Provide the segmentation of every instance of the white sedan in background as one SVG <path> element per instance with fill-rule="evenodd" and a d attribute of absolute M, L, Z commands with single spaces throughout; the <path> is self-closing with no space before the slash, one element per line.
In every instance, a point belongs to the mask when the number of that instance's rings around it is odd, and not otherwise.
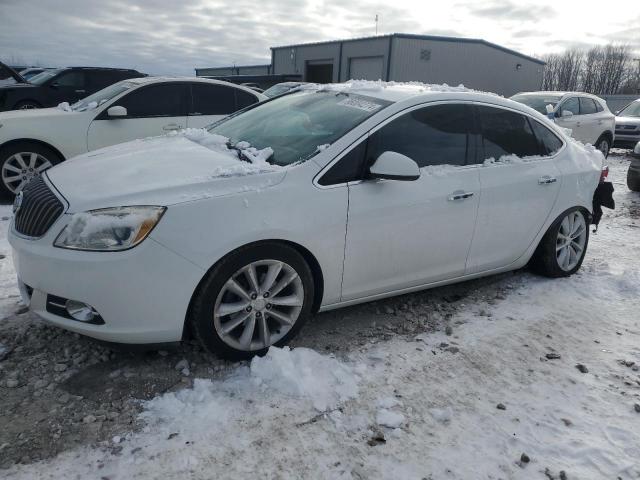
<path fill-rule="evenodd" d="M 587 249 L 593 197 L 600 179 L 603 155 L 592 147 L 574 142 L 559 128 L 527 106 L 500 97 L 457 88 L 358 82 L 341 85 L 307 87 L 254 106 L 205 130 L 189 131 L 125 144 L 77 157 L 32 180 L 17 197 L 15 217 L 9 235 L 23 299 L 38 316 L 55 325 L 106 341 L 138 344 L 180 341 L 188 331 L 213 353 L 241 359 L 287 343 L 312 313 L 533 265 L 538 272 L 551 277 L 568 276 L 579 270 Z"/>
<path fill-rule="evenodd" d="M 126 80 L 112 85 L 70 106 L 64 105 L 54 108 L 0 112 L 0 169 L 1 173 L 0 192 L 14 194 L 22 189 L 28 180 L 54 165 L 79 154 L 135 139 L 158 135 L 186 128 L 198 128 L 203 127 L 238 110 L 268 98 L 248 88 L 225 82 L 207 79 L 184 78 L 146 77 Z"/>

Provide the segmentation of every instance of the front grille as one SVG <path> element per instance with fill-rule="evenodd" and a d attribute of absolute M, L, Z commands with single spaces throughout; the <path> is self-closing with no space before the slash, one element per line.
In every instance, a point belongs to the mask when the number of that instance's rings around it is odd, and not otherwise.
<path fill-rule="evenodd" d="M 63 204 L 51 190 L 41 176 L 33 178 L 22 190 L 22 201 L 15 215 L 15 230 L 19 233 L 26 236 L 37 238 L 43 236 L 63 212 L 64 208 Z"/>
<path fill-rule="evenodd" d="M 625 130 L 634 130 L 638 127 L 635 125 L 618 125 L 617 124 L 616 129 Z"/>
<path fill-rule="evenodd" d="M 626 131 L 621 130 L 617 130 L 615 131 L 616 135 L 633 136 L 640 135 L 640 131 L 630 131 L 626 130 Z"/>

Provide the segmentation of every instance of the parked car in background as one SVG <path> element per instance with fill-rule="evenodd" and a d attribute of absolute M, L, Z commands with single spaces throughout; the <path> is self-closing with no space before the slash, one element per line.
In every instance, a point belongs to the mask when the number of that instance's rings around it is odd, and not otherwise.
<path fill-rule="evenodd" d="M 29 82 L 12 85 L 0 86 L 0 111 L 24 109 L 30 109 L 55 106 L 62 102 L 73 103 L 106 87 L 121 80 L 147 76 L 135 70 L 108 68 L 84 67 L 71 67 L 65 68 L 46 70 L 32 77 Z"/>
<path fill-rule="evenodd" d="M 580 92 L 564 92 L 551 91 L 547 92 L 527 92 L 519 93 L 511 97 L 512 100 L 522 103 L 547 116 L 553 120 L 561 127 L 571 129 L 572 137 L 584 143 L 592 144 L 606 156 L 614 143 L 615 133 L 615 116 L 610 111 L 605 101 L 597 96 Z"/>
<path fill-rule="evenodd" d="M 629 189 L 635 192 L 640 192 L 640 140 L 635 146 L 633 151 L 631 155 L 631 160 L 627 175 L 627 185 Z"/>
<path fill-rule="evenodd" d="M 16 194 L 28 180 L 61 161 L 85 152 L 140 138 L 159 135 L 185 128 L 201 128 L 237 110 L 268 98 L 248 88 L 233 84 L 209 79 L 146 77 L 118 82 L 70 106 L 32 110 L 20 110 L 0 113 L 0 166 L 1 176 L 0 191 L 6 194 Z"/>
<path fill-rule="evenodd" d="M 0 62 L 0 87 L 8 85 L 26 84 L 27 82 L 24 78 L 20 76 L 17 72 L 8 66 Z"/>
<path fill-rule="evenodd" d="M 640 140 L 640 98 L 629 104 L 620 111 L 616 113 L 615 124 L 615 139 L 614 146 L 620 148 L 633 149 Z"/>
<path fill-rule="evenodd" d="M 188 330 L 211 352 L 231 358 L 245 358 L 288 343 L 312 313 L 520 268 L 529 263 L 543 275 L 565 278 L 579 270 L 588 245 L 591 201 L 601 176 L 603 155 L 569 139 L 562 130 L 526 106 L 500 97 L 459 89 L 373 83 L 367 87 L 360 83 L 301 90 L 255 105 L 212 126 L 207 130 L 154 138 L 93 152 L 56 167 L 30 182 L 20 195 L 9 236 L 23 300 L 39 316 L 54 325 L 106 341 L 129 343 L 178 342 Z"/>
<path fill-rule="evenodd" d="M 272 86 L 263 92 L 265 95 L 271 98 L 281 95 L 290 91 L 293 89 L 305 84 L 305 82 L 283 82 Z"/>
<path fill-rule="evenodd" d="M 31 78 L 47 70 L 52 70 L 52 68 L 38 67 L 31 67 L 24 69 L 19 72 L 22 77 L 27 81 Z"/>

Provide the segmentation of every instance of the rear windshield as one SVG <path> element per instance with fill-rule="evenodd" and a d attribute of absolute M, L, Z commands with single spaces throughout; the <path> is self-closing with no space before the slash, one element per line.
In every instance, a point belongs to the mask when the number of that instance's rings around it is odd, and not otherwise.
<path fill-rule="evenodd" d="M 517 94 L 511 97 L 511 100 L 521 103 L 530 107 L 542 114 L 547 116 L 547 105 L 551 105 L 554 110 L 555 108 L 562 97 L 562 95 L 545 94 Z"/>

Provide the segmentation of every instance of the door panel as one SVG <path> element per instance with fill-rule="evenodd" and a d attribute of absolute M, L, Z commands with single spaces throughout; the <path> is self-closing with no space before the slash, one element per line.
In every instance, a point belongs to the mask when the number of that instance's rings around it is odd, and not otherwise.
<path fill-rule="evenodd" d="M 479 169 L 474 167 L 454 167 L 445 173 L 431 174 L 426 166 L 418 180 L 409 182 L 388 180 L 368 181 L 349 185 L 349 209 L 343 285 L 343 301 L 460 276 L 464 274 L 467 256 L 473 236 L 479 199 Z M 448 200 L 454 192 L 475 193 L 469 199 Z"/>
<path fill-rule="evenodd" d="M 489 157 L 498 158 L 505 155 L 517 155 L 521 159 L 488 164 L 479 169 L 481 192 L 477 226 L 468 261 L 468 273 L 475 273 L 508 266 L 524 254 L 542 228 L 557 198 L 561 182 L 561 174 L 552 156 L 562 146 L 562 142 L 546 127 L 522 114 L 500 108 L 478 105 L 475 110 L 482 136 L 480 162 Z M 542 156 L 537 159 L 526 159 L 532 156 Z"/>
<path fill-rule="evenodd" d="M 66 102 L 72 104 L 88 95 L 86 88 L 86 77 L 83 71 L 64 71 L 49 82 L 50 94 L 51 101 L 49 105 L 57 105 L 62 102 Z"/>
<path fill-rule="evenodd" d="M 465 104 L 443 103 L 416 109 L 398 116 L 370 135 L 366 149 L 366 165 L 370 166 L 382 152 L 391 151 L 407 156 L 415 161 L 421 169 L 421 177 L 415 181 L 371 180 L 349 183 L 349 208 L 343 282 L 343 301 L 457 277 L 465 274 L 466 260 L 473 237 L 479 198 L 479 167 L 466 165 L 471 158 L 475 161 L 476 139 L 473 130 L 472 106 Z"/>
<path fill-rule="evenodd" d="M 144 118 L 131 118 L 95 120 L 89 126 L 87 141 L 88 150 L 92 150 L 125 142 L 137 139 L 166 134 L 172 131 L 176 131 L 186 127 L 186 116 L 180 117 Z"/>

